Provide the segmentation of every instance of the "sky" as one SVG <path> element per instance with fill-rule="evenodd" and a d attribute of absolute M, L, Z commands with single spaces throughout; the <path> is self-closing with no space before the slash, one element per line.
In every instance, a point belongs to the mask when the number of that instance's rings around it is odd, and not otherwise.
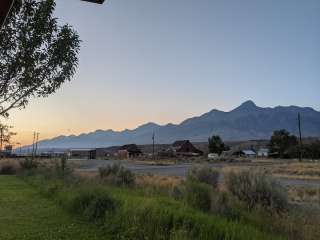
<path fill-rule="evenodd" d="M 33 130 L 40 133 L 40 139 L 45 139 L 60 135 L 78 134 L 103 129 L 123 130 L 127 128 L 132 129 L 146 122 L 155 122 L 159 124 L 178 123 L 187 118 L 202 114 L 214 108 L 229 111 L 250 98 L 261 107 L 284 105 L 308 106 L 320 111 L 320 0 L 183 0 L 106 0 L 104 5 L 91 4 L 76 0 L 56 0 L 57 4 L 55 15 L 61 23 L 68 23 L 76 29 L 82 40 L 78 71 L 71 81 L 65 84 L 53 95 L 47 98 L 32 100 L 26 109 L 12 111 L 8 121 L 18 134 L 13 141 L 23 144 L 31 143 Z"/>

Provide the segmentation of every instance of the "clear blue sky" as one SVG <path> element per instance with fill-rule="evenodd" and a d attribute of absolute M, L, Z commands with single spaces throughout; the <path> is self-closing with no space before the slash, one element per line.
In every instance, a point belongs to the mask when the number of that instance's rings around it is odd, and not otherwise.
<path fill-rule="evenodd" d="M 62 21 L 73 25 L 83 39 L 78 72 L 73 80 L 62 87 L 57 94 L 47 99 L 36 100 L 25 110 L 13 114 L 14 124 L 22 132 L 32 131 L 34 127 L 40 129 L 46 137 L 55 135 L 77 133 L 99 129 L 117 129 L 133 128 L 145 122 L 152 121 L 159 123 L 178 122 L 188 117 L 201 114 L 215 108 L 228 111 L 250 98 L 260 106 L 295 105 L 310 106 L 320 111 L 320 0 L 314 0 L 107 0 L 104 5 L 89 4 L 78 0 L 57 0 L 56 16 Z"/>

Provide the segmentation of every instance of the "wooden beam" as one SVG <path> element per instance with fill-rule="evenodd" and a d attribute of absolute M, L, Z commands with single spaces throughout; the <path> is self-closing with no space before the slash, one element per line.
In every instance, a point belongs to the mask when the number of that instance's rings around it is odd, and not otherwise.
<path fill-rule="evenodd" d="M 9 13 L 14 1 L 15 0 L 1 0 L 0 3 L 0 29 L 1 29 L 5 21 L 7 16 L 8 16 L 8 12 Z"/>
<path fill-rule="evenodd" d="M 13 4 L 15 0 L 0 0 L 0 29 L 1 29 L 8 15 Z M 103 4 L 105 0 L 80 0 L 83 1 L 99 4 Z"/>
<path fill-rule="evenodd" d="M 92 3 L 103 4 L 105 0 L 83 0 L 81 1 L 91 2 Z"/>

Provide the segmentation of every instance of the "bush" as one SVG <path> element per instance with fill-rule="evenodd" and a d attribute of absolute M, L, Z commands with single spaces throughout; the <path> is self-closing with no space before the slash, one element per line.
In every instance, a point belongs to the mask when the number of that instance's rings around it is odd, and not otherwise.
<path fill-rule="evenodd" d="M 26 158 L 26 159 L 19 162 L 20 165 L 22 169 L 27 170 L 35 169 L 38 168 L 39 164 L 38 161 L 32 158 Z"/>
<path fill-rule="evenodd" d="M 207 166 L 197 166 L 199 167 L 194 167 L 188 172 L 187 179 L 191 181 L 196 181 L 210 185 L 214 188 L 215 188 L 218 186 L 219 178 L 219 172 Z"/>
<path fill-rule="evenodd" d="M 135 182 L 135 175 L 129 170 L 117 164 L 115 164 L 103 168 L 99 168 L 99 174 L 100 178 L 109 182 L 116 185 L 133 185 Z"/>
<path fill-rule="evenodd" d="M 18 172 L 17 171 L 16 167 L 10 164 L 3 164 L 5 165 L 1 166 L 0 171 L 0 175 L 14 175 Z"/>
<path fill-rule="evenodd" d="M 61 157 L 60 161 L 56 163 L 56 172 L 59 177 L 63 177 L 64 178 L 66 176 L 70 175 L 72 173 L 72 169 L 70 167 L 67 162 L 67 158 L 68 157 L 65 156 Z"/>
<path fill-rule="evenodd" d="M 228 190 L 240 200 L 246 202 L 248 209 L 252 209 L 258 205 L 260 205 L 267 210 L 275 210 L 278 212 L 282 212 L 287 210 L 288 203 L 286 191 L 279 183 L 264 174 L 255 172 L 244 171 L 239 173 L 230 172 L 226 177 L 226 185 Z"/>
<path fill-rule="evenodd" d="M 116 208 L 116 202 L 111 198 L 107 192 L 96 188 L 91 189 L 84 189 L 77 192 L 75 196 L 70 203 L 70 207 L 72 211 L 79 214 L 84 216 L 89 220 L 95 221 L 99 221 L 104 220 L 108 212 L 113 212 Z"/>
<path fill-rule="evenodd" d="M 212 213 L 225 217 L 230 220 L 239 220 L 241 217 L 241 209 L 242 207 L 239 201 L 233 196 L 230 193 L 226 192 L 216 192 L 212 194 L 211 203 L 211 209 Z"/>
<path fill-rule="evenodd" d="M 170 193 L 170 196 L 174 199 L 178 201 L 179 201 L 183 200 L 185 192 L 185 189 L 181 186 L 173 186 Z"/>
<path fill-rule="evenodd" d="M 201 210 L 206 211 L 210 210 L 211 204 L 211 190 L 210 186 L 204 183 L 197 182 L 191 181 L 187 181 L 186 184 L 186 200 L 189 205 L 193 207 L 197 208 Z"/>

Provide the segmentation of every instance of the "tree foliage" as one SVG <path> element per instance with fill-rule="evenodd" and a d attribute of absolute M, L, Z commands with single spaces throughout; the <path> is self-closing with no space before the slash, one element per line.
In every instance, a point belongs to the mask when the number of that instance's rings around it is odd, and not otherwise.
<path fill-rule="evenodd" d="M 228 147 L 225 145 L 220 136 L 216 135 L 209 137 L 208 141 L 208 145 L 209 151 L 211 153 L 216 153 L 220 155 L 223 151 L 228 150 Z"/>
<path fill-rule="evenodd" d="M 55 6 L 54 0 L 25 0 L 23 5 L 17 0 L 3 28 L 0 33 L 0 116 L 7 117 L 10 109 L 15 108 L 24 108 L 32 97 L 46 97 L 55 92 L 65 81 L 69 81 L 75 73 L 78 62 L 78 55 L 80 47 L 80 42 L 78 34 L 68 25 L 59 26 L 57 19 L 53 17 Z"/>
<path fill-rule="evenodd" d="M 270 145 L 270 152 L 274 154 L 277 154 L 280 158 L 284 158 L 292 148 L 297 146 L 298 145 L 298 141 L 296 136 L 290 134 L 287 130 L 283 129 L 281 130 L 274 131 L 272 138 L 271 136 Z"/>
<path fill-rule="evenodd" d="M 3 150 L 4 145 L 6 145 L 10 144 L 10 143 L 12 136 L 16 135 L 17 134 L 11 131 L 12 127 L 7 125 L 1 124 L 0 122 L 0 151 Z"/>

